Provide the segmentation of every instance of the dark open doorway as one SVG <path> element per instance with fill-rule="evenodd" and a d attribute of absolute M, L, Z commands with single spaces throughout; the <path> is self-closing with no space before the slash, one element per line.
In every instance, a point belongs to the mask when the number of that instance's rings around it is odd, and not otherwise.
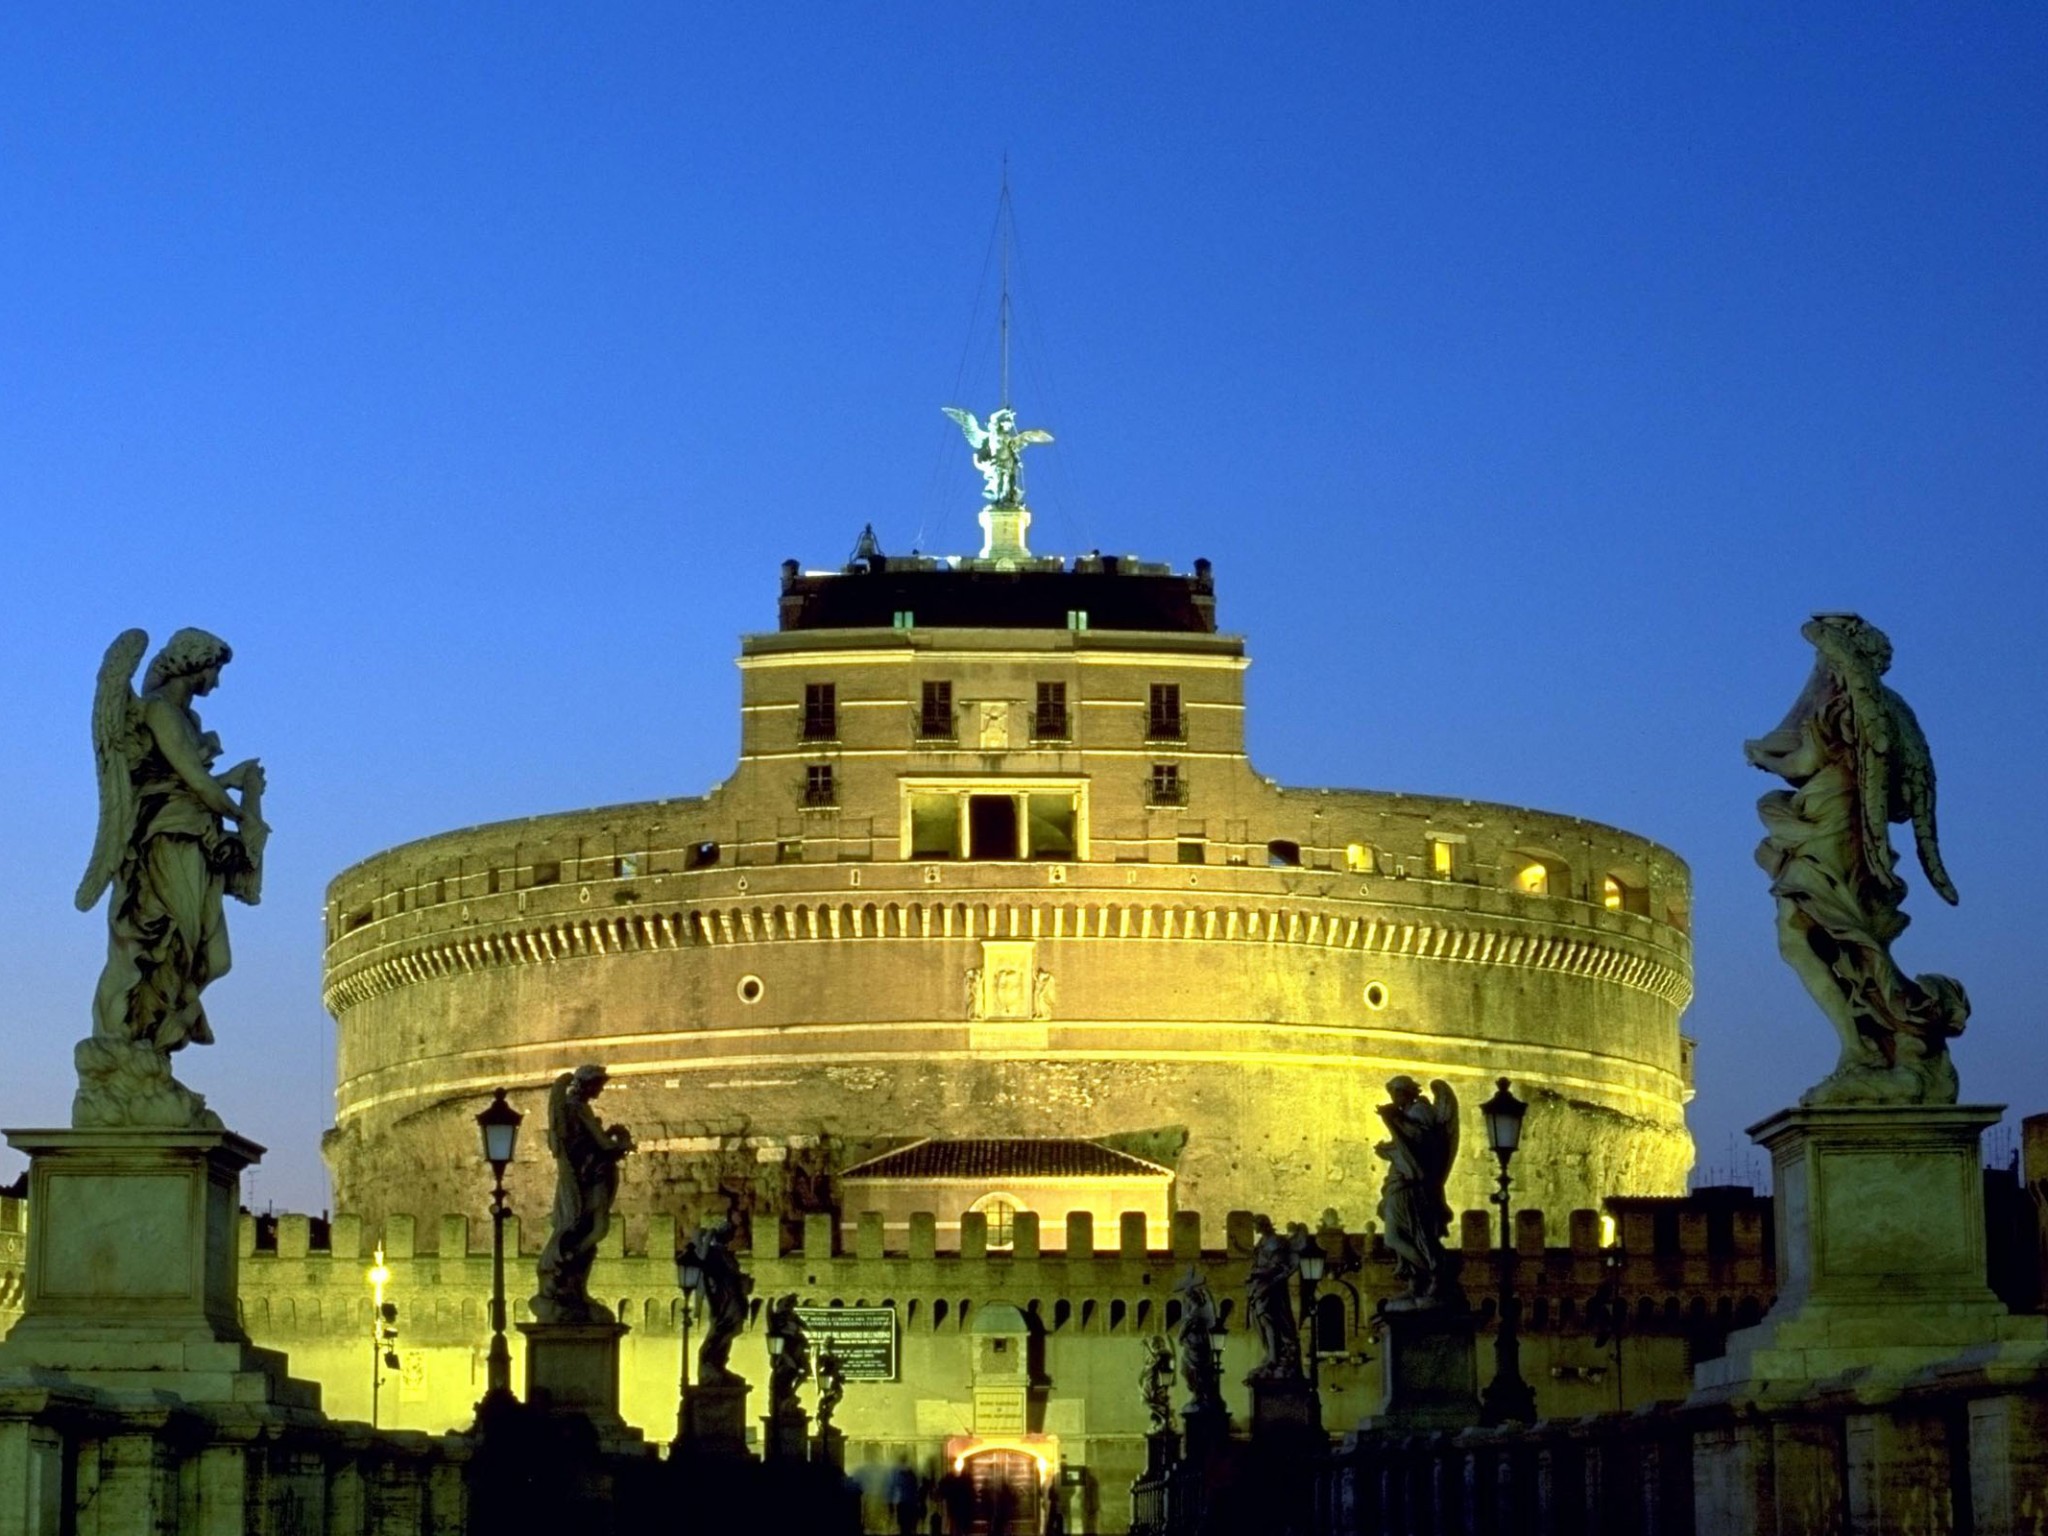
<path fill-rule="evenodd" d="M 969 799 L 969 831 L 971 858 L 978 860 L 1014 860 L 1020 856 L 1018 817 L 1015 797 L 1006 795 L 971 795 Z"/>

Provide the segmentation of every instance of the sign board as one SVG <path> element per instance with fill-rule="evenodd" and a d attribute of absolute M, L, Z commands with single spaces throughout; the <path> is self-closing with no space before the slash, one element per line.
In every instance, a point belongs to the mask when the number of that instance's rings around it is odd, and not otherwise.
<path fill-rule="evenodd" d="M 894 1307 L 799 1307 L 796 1312 L 808 1337 L 813 1364 L 828 1351 L 838 1357 L 847 1382 L 895 1381 L 898 1377 L 897 1319 Z"/>

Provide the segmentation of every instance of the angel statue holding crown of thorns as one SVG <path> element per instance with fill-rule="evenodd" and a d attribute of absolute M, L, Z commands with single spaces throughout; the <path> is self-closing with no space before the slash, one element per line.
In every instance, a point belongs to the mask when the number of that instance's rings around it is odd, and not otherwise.
<path fill-rule="evenodd" d="M 112 643 L 101 665 L 91 720 L 101 808 L 95 846 L 75 900 L 80 911 L 90 911 L 108 891 L 108 954 L 93 1002 L 94 1033 L 76 1048 L 79 1081 L 72 1122 L 81 1127 L 221 1128 L 201 1096 L 171 1077 L 170 1053 L 214 1040 L 201 1000 L 202 991 L 231 968 L 223 896 L 257 904 L 267 829 L 259 813 L 265 779 L 258 761 L 250 758 L 216 775 L 219 739 L 203 728 L 192 701 L 211 693 L 232 653 L 228 644 L 201 629 L 179 629 L 149 663 L 138 695 L 132 681 L 149 641 L 142 629 L 127 630 Z"/>

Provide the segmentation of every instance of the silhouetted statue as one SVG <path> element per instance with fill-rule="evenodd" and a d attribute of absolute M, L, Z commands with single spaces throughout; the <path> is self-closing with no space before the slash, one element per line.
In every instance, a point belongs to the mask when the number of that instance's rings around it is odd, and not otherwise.
<path fill-rule="evenodd" d="M 1178 1346 L 1182 1379 L 1191 1397 L 1185 1411 L 1223 1410 L 1216 1334 L 1221 1332 L 1220 1312 L 1201 1272 L 1192 1265 L 1175 1288 L 1181 1297 L 1183 1310 L 1179 1326 Z"/>
<path fill-rule="evenodd" d="M 776 1417 L 802 1412 L 797 1390 L 812 1374 L 808 1336 L 797 1313 L 797 1296 L 792 1292 L 770 1303 L 765 1321 L 764 1334 L 770 1353 L 769 1414 Z"/>
<path fill-rule="evenodd" d="M 558 1077 L 549 1097 L 548 1144 L 555 1157 L 557 1179 L 550 1234 L 538 1262 L 539 1289 L 529 1306 L 541 1323 L 613 1322 L 611 1311 L 588 1296 L 588 1279 L 600 1244 L 609 1229 L 619 1181 L 619 1164 L 635 1147 L 631 1132 L 622 1126 L 604 1126 L 592 1106 L 609 1079 L 603 1066 L 585 1065 Z"/>
<path fill-rule="evenodd" d="M 707 1330 L 699 1350 L 698 1380 L 701 1385 L 744 1385 L 746 1380 L 728 1367 L 731 1348 L 745 1323 L 754 1280 L 742 1271 L 732 1244 L 735 1228 L 731 1216 L 722 1216 L 702 1226 L 690 1241 L 702 1273 L 700 1286 L 706 1302 Z"/>
<path fill-rule="evenodd" d="M 1459 1105 L 1451 1086 L 1441 1079 L 1431 1082 L 1433 1098 L 1424 1098 L 1414 1078 L 1402 1075 L 1388 1081 L 1389 1102 L 1377 1109 L 1391 1136 L 1374 1148 L 1388 1163 L 1379 1209 L 1385 1241 L 1395 1257 L 1396 1275 L 1409 1286 L 1406 1298 L 1394 1298 L 1388 1305 L 1399 1307 L 1452 1305 L 1458 1302 L 1456 1259 L 1443 1246 L 1453 1215 L 1444 1192 L 1459 1146 Z"/>
<path fill-rule="evenodd" d="M 1173 1427 L 1171 1391 L 1175 1375 L 1175 1364 L 1171 1348 L 1164 1336 L 1154 1334 L 1147 1341 L 1147 1353 L 1140 1375 L 1141 1396 L 1149 1417 L 1149 1428 L 1152 1433 L 1170 1432 Z"/>
<path fill-rule="evenodd" d="M 110 888 L 107 956 L 93 1002 L 93 1032 L 74 1052 L 79 1078 L 72 1119 L 77 1127 L 221 1128 L 221 1121 L 170 1072 L 170 1053 L 214 1038 L 200 998 L 203 990 L 232 964 L 222 897 L 254 905 L 260 900 L 263 853 L 269 831 L 259 815 L 265 773 L 253 757 L 215 775 L 220 739 L 204 729 L 192 701 L 212 693 L 233 652 L 225 642 L 201 629 L 178 630 L 149 663 L 139 696 L 131 683 L 149 640 L 142 629 L 126 630 L 112 643 L 100 666 L 92 714 L 92 734 L 99 785 L 99 816 L 94 848 L 74 902 L 88 912 Z"/>
<path fill-rule="evenodd" d="M 1749 763 L 1784 778 L 1793 788 L 1767 792 L 1757 806 L 1767 832 L 1755 857 L 1771 878 L 1781 952 L 1835 1029 L 1842 1046 L 1834 1073 L 1803 1095 L 1803 1103 L 1954 1103 L 1959 1089 L 1947 1042 L 1964 1029 L 1970 1003 L 1960 982 L 1939 974 L 1904 975 L 1889 950 L 1910 921 L 1901 908 L 1906 889 L 1890 839 L 1890 824 L 1911 821 L 1920 863 L 1934 891 L 1953 905 L 1958 897 L 1939 856 L 1935 819 L 1935 775 L 1927 742 L 1906 702 L 1881 681 L 1893 657 L 1885 634 L 1853 614 L 1818 614 L 1800 632 L 1816 649 L 1815 669 L 1783 722 L 1770 734 L 1744 744 Z"/>
<path fill-rule="evenodd" d="M 1247 1278 L 1248 1306 L 1259 1335 L 1263 1357 L 1248 1375 L 1248 1380 L 1295 1379 L 1302 1375 L 1302 1363 L 1292 1295 L 1294 1281 L 1299 1271 L 1299 1250 L 1289 1239 L 1278 1233 L 1268 1215 L 1254 1216 L 1255 1239 Z"/>

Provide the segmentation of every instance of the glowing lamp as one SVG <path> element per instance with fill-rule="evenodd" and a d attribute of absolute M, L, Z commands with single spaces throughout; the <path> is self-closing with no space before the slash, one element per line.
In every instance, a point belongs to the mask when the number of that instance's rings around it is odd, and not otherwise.
<path fill-rule="evenodd" d="M 1504 1167 L 1517 1150 L 1523 1119 L 1529 1106 L 1510 1093 L 1509 1078 L 1503 1077 L 1497 1080 L 1497 1092 L 1480 1106 L 1490 1147 Z"/>
<path fill-rule="evenodd" d="M 491 1104 L 475 1117 L 481 1138 L 483 1159 L 492 1167 L 496 1178 L 502 1181 L 505 1168 L 513 1161 L 523 1115 L 508 1103 L 505 1089 L 499 1088 Z"/>
<path fill-rule="evenodd" d="M 1300 1276 L 1312 1286 L 1320 1282 L 1326 1273 L 1327 1255 L 1312 1237 L 1299 1255 Z"/>

